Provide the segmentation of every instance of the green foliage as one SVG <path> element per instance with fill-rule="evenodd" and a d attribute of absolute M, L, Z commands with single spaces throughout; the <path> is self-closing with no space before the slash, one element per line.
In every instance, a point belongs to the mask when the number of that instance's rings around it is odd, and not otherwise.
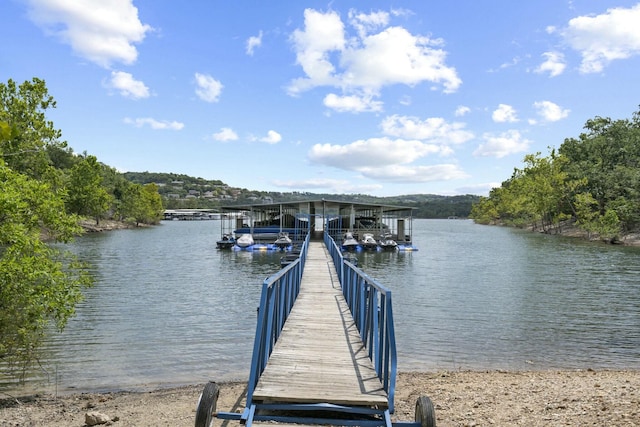
<path fill-rule="evenodd" d="M 110 207 L 111 196 L 103 186 L 103 182 L 102 167 L 94 156 L 85 156 L 72 167 L 69 174 L 69 178 L 67 186 L 68 192 L 66 199 L 67 208 L 69 212 L 80 215 L 89 216 L 95 219 L 98 225 L 100 219 Z"/>
<path fill-rule="evenodd" d="M 585 123 L 586 132 L 575 138 L 567 138 L 559 149 L 557 154 L 553 149 L 548 157 L 541 157 L 540 153 L 524 156 L 524 169 L 516 169 L 512 177 L 499 188 L 492 191 L 488 199 L 482 199 L 472 210 L 472 217 L 479 222 L 500 222 L 510 224 L 541 225 L 544 230 L 555 228 L 565 220 L 573 218 L 578 226 L 591 234 L 596 234 L 608 242 L 617 239 L 621 233 L 637 230 L 640 226 L 640 145 L 640 112 L 636 112 L 631 120 L 614 120 L 598 117 Z"/>
<path fill-rule="evenodd" d="M 618 238 L 621 231 L 621 223 L 615 210 L 608 207 L 602 215 L 600 212 L 598 202 L 590 193 L 581 193 L 576 195 L 575 202 L 576 210 L 578 219 L 577 224 L 591 235 L 593 232 L 606 241 L 612 241 Z"/>
<path fill-rule="evenodd" d="M 409 198 L 416 201 L 410 205 L 416 207 L 413 217 L 422 218 L 447 218 L 452 217 L 467 218 L 471 211 L 473 204 L 479 200 L 480 196 L 470 195 L 454 196 L 418 195 L 414 195 Z M 384 203 L 404 205 L 407 204 L 407 197 L 403 198 L 385 198 Z"/>
<path fill-rule="evenodd" d="M 157 184 L 161 183 L 165 184 L 169 184 L 180 181 L 181 185 L 185 185 L 190 188 L 193 187 L 207 187 L 212 188 L 218 186 L 226 186 L 221 180 L 208 180 L 198 177 L 192 177 L 184 174 L 166 173 L 138 172 L 126 172 L 124 175 L 126 179 L 132 182 L 144 185 L 145 184 L 153 183 Z"/>
<path fill-rule="evenodd" d="M 61 132 L 55 129 L 52 122 L 46 119 L 46 110 L 56 107 L 56 101 L 49 95 L 44 81 L 34 77 L 31 81 L 26 81 L 19 86 L 11 79 L 5 84 L 0 82 L 0 122 L 4 122 L 10 129 L 10 137 L 0 140 L 0 154 L 8 167 L 18 172 L 37 178 L 42 178 L 50 166 L 50 162 L 45 148 L 49 146 L 66 147 L 66 142 L 60 142 Z"/>
<path fill-rule="evenodd" d="M 121 202 L 119 210 L 119 214 L 121 218 L 139 225 L 140 223 L 153 224 L 158 223 L 162 218 L 164 209 L 162 204 L 162 200 L 157 191 L 157 186 L 154 184 L 148 184 L 143 186 L 139 184 L 128 183 L 122 194 Z"/>
<path fill-rule="evenodd" d="M 77 156 L 60 140 L 61 134 L 46 117 L 47 110 L 56 106 L 54 99 L 49 95 L 44 81 L 35 78 L 18 86 L 11 80 L 0 85 L 0 375 L 19 377 L 37 358 L 43 338 L 52 325 L 61 330 L 73 314 L 76 304 L 82 299 L 82 289 L 93 282 L 88 270 L 71 253 L 52 243 L 69 241 L 82 232 L 77 214 L 90 216 L 98 220 L 110 210 L 115 211 L 128 183 L 121 175 L 99 163 L 94 156 Z M 138 222 L 157 223 L 162 214 L 162 204 L 156 186 L 141 186 L 138 195 L 141 212 L 137 217 Z"/>
<path fill-rule="evenodd" d="M 62 329 L 73 312 L 76 304 L 82 297 L 81 289 L 91 284 L 91 279 L 81 264 L 71 255 L 43 242 L 41 238 L 43 231 L 52 240 L 66 242 L 79 232 L 76 217 L 64 215 L 64 207 L 61 195 L 48 184 L 12 170 L 0 159 L 0 361 L 8 370 L 5 374 L 18 375 L 37 358 L 37 351 L 49 322 Z"/>

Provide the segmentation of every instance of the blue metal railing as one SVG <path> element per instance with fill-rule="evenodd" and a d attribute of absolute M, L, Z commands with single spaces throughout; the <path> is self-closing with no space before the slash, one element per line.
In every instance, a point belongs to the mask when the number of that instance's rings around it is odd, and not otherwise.
<path fill-rule="evenodd" d="M 269 277 L 263 282 L 254 343 L 247 396 L 247 405 L 249 406 L 252 400 L 253 393 L 260 377 L 266 366 L 270 355 L 299 293 L 302 275 L 306 258 L 310 235 L 308 233 L 303 244 L 298 258 L 277 273 Z"/>
<path fill-rule="evenodd" d="M 378 283 L 353 264 L 345 260 L 341 250 L 329 234 L 325 233 L 324 240 L 336 268 L 342 288 L 343 293 L 364 344 L 378 376 L 388 396 L 389 412 L 394 413 L 394 405 L 395 383 L 397 371 L 397 358 L 392 307 L 392 292 Z"/>

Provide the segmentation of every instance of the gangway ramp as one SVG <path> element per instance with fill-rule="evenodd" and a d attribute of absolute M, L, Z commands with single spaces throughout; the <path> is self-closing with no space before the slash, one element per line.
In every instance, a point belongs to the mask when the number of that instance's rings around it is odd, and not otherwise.
<path fill-rule="evenodd" d="M 388 397 L 374 368 L 343 296 L 337 273 L 325 245 L 321 242 L 310 242 L 299 294 L 253 394 L 254 400 L 272 403 L 282 402 L 313 403 L 328 402 L 347 405 L 387 407 Z"/>
<path fill-rule="evenodd" d="M 267 422 L 274 425 L 323 425 L 359 427 L 435 427 L 435 415 L 432 403 L 428 397 L 422 395 L 416 402 L 415 422 L 392 421 L 391 416 L 394 412 L 395 375 L 397 367 L 391 290 L 381 285 L 346 259 L 333 239 L 325 232 L 324 243 L 311 241 L 308 233 L 298 258 L 264 281 L 262 289 L 244 411 L 215 411 L 220 387 L 213 381 L 206 384 L 196 407 L 196 427 L 210 427 L 214 419 L 236 420 L 246 427 L 251 427 L 254 422 Z"/>

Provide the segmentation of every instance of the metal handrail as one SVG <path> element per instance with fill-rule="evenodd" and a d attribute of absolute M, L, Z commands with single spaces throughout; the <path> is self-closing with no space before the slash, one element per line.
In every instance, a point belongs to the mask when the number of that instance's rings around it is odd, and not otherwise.
<path fill-rule="evenodd" d="M 345 260 L 339 247 L 329 234 L 325 233 L 324 240 L 331 256 L 338 274 L 344 296 L 364 344 L 368 351 L 368 355 L 387 394 L 390 414 L 394 412 L 394 405 L 395 385 L 397 370 L 397 357 L 392 306 L 392 294 L 390 290 L 376 282 L 376 281 L 350 262 Z"/>
<path fill-rule="evenodd" d="M 306 259 L 310 236 L 308 233 L 303 244 L 298 258 L 277 273 L 269 277 L 263 282 L 255 336 L 247 395 L 247 406 L 251 405 L 253 393 L 261 375 L 266 367 L 270 355 L 279 337 L 285 322 L 292 308 L 299 293 L 303 270 Z"/>

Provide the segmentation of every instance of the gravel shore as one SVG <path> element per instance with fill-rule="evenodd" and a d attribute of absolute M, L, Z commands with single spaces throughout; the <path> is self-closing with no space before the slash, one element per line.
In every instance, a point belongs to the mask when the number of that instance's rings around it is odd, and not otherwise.
<path fill-rule="evenodd" d="M 550 371 L 505 372 L 501 371 L 409 372 L 399 373 L 397 380 L 395 420 L 410 421 L 414 419 L 415 402 L 419 396 L 428 395 L 434 403 L 438 426 L 640 426 L 640 370 L 602 370 Z M 101 425 L 126 426 L 194 426 L 195 408 L 203 384 L 143 392 L 123 392 L 74 394 L 55 397 L 46 395 L 19 398 L 0 395 L 0 427 L 13 426 L 81 427 L 86 425 L 86 414 L 92 412 L 102 414 L 111 421 Z M 217 410 L 234 411 L 244 408 L 244 394 L 247 383 L 223 383 Z M 215 420 L 215 426 L 223 423 L 219 420 Z"/>

